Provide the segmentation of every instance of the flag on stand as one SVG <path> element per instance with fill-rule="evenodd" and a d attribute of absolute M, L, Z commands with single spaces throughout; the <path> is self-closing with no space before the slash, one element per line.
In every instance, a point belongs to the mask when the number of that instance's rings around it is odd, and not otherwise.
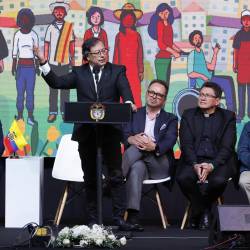
<path fill-rule="evenodd" d="M 4 143 L 6 148 L 10 154 L 11 154 L 19 150 L 20 149 L 22 150 L 27 144 L 27 142 L 24 137 L 18 125 L 16 120 L 14 120 L 11 125 L 11 126 L 7 135 L 4 139 Z"/>

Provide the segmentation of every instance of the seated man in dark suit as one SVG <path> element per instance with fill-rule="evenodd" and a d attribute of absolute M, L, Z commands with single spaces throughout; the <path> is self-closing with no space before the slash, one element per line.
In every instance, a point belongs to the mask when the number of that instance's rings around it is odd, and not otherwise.
<path fill-rule="evenodd" d="M 190 224 L 192 228 L 208 228 L 208 215 L 205 213 L 206 209 L 209 213 L 212 204 L 223 192 L 226 187 L 229 178 L 236 173 L 236 156 L 235 152 L 236 134 L 236 122 L 235 113 L 231 111 L 223 109 L 219 107 L 222 90 L 216 83 L 210 82 L 205 82 L 200 90 L 198 102 L 198 107 L 184 111 L 181 121 L 179 135 L 180 139 L 181 153 L 180 164 L 177 170 L 177 180 L 184 195 L 190 200 L 192 208 L 191 220 Z"/>
<path fill-rule="evenodd" d="M 244 127 L 241 133 L 241 135 L 238 144 L 238 158 L 240 162 L 240 172 L 239 185 L 245 193 L 247 197 L 247 198 L 250 205 L 250 122 L 247 122 Z"/>
<path fill-rule="evenodd" d="M 170 168 L 173 167 L 173 148 L 176 142 L 177 136 L 177 117 L 170 113 L 164 111 L 164 104 L 165 104 L 168 91 L 168 86 L 164 81 L 158 80 L 153 80 L 149 85 L 146 95 L 146 106 L 141 108 L 135 113 L 134 113 L 131 121 L 124 129 L 126 150 L 124 154 L 122 167 L 124 175 L 127 179 L 127 200 L 128 222 L 133 225 L 135 231 L 143 231 L 143 227 L 138 224 L 138 217 L 140 206 L 142 188 L 143 180 L 148 178 L 155 179 L 160 179 L 168 177 L 170 174 Z"/>
<path fill-rule="evenodd" d="M 1 121 L 0 122 L 0 156 L 3 154 L 4 150 L 3 137 L 3 133 Z"/>

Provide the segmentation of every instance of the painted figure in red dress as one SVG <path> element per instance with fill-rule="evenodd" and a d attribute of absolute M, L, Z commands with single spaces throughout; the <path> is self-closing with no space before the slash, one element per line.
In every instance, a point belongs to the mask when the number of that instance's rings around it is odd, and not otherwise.
<path fill-rule="evenodd" d="M 246 92 L 247 87 L 248 103 L 248 116 L 250 119 L 250 71 L 249 69 L 250 63 L 250 10 L 244 10 L 241 14 L 241 20 L 242 26 L 241 30 L 237 32 L 234 38 L 233 45 L 234 50 L 233 59 L 233 71 L 237 73 L 238 91 L 238 100 L 239 106 L 237 118 L 237 122 L 239 122 L 243 119 L 245 114 Z"/>
<path fill-rule="evenodd" d="M 109 49 L 108 42 L 107 34 L 105 30 L 102 28 L 101 27 L 104 23 L 104 17 L 102 9 L 98 7 L 93 6 L 91 7 L 90 7 L 86 14 L 87 20 L 88 22 L 91 27 L 85 31 L 85 32 L 83 40 L 85 41 L 93 37 L 100 39 L 104 44 L 105 48 Z"/>
<path fill-rule="evenodd" d="M 157 6 L 154 14 L 152 16 L 148 27 L 148 31 L 149 35 L 152 39 L 156 40 L 159 48 L 159 52 L 155 55 L 155 67 L 156 75 L 157 79 L 163 80 L 167 82 L 168 86 L 170 82 L 171 69 L 171 65 L 172 57 L 176 58 L 180 57 L 181 49 L 174 43 L 173 38 L 173 30 L 172 25 L 174 21 L 174 17 L 173 10 L 167 3 L 162 3 Z"/>
<path fill-rule="evenodd" d="M 114 48 L 113 63 L 121 65 L 125 65 L 127 70 L 126 73 L 134 97 L 135 103 L 137 107 L 142 107 L 141 98 L 141 82 L 143 79 L 144 66 L 143 63 L 143 49 L 142 42 L 140 34 L 136 30 L 136 21 L 142 17 L 143 13 L 141 10 L 135 8 L 133 4 L 127 3 L 120 9 L 116 9 L 113 13 L 116 19 L 120 20 L 120 24 L 119 33 L 116 35 Z"/>

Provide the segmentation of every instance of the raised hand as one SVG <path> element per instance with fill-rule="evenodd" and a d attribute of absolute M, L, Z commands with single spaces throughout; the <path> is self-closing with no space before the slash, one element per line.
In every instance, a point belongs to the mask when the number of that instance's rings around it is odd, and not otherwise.
<path fill-rule="evenodd" d="M 38 59 L 41 64 L 42 64 L 46 62 L 46 60 L 44 56 L 44 55 L 39 48 L 40 47 L 34 46 L 33 48 L 34 54 Z"/>

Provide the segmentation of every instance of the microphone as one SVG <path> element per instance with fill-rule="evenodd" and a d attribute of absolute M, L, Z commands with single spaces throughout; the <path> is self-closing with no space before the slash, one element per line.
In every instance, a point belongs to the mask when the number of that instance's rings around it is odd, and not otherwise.
<path fill-rule="evenodd" d="M 97 100 L 96 100 L 98 103 L 99 99 L 99 91 L 98 87 L 99 79 L 100 67 L 98 65 L 94 65 L 93 70 L 94 75 L 96 84 Z"/>

